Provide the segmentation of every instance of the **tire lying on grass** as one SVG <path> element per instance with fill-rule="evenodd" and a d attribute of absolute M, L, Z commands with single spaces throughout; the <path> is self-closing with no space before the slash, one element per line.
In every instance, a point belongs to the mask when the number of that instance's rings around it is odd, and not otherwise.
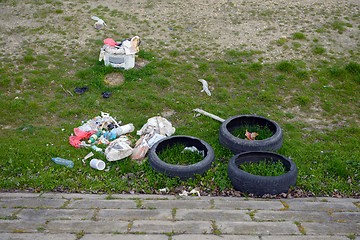
<path fill-rule="evenodd" d="M 196 174 L 202 174 L 210 168 L 213 161 L 215 160 L 214 151 L 212 147 L 209 144 L 202 140 L 191 136 L 172 136 L 161 140 L 154 145 L 150 150 L 148 156 L 149 162 L 152 168 L 159 172 L 163 173 L 171 177 L 178 177 L 184 180 L 192 177 Z M 167 163 L 161 160 L 158 156 L 159 153 L 167 148 L 175 145 L 176 144 L 182 144 L 186 147 L 190 147 L 194 146 L 200 151 L 204 151 L 204 159 L 194 164 L 188 165 L 176 165 Z"/>
<path fill-rule="evenodd" d="M 237 115 L 239 116 L 234 116 L 227 119 L 221 124 L 219 132 L 219 140 L 221 144 L 225 147 L 229 148 L 234 154 L 238 153 L 250 151 L 275 151 L 281 148 L 283 141 L 283 134 L 282 130 L 279 125 L 275 122 L 268 119 L 264 117 L 253 115 Z M 243 139 L 237 137 L 232 134 L 233 130 L 243 125 L 258 125 L 262 127 L 267 127 L 272 132 L 272 136 L 268 138 L 261 140 L 249 140 Z"/>
<path fill-rule="evenodd" d="M 298 173 L 298 170 L 295 163 L 291 160 L 281 155 L 271 152 L 264 152 L 247 152 L 238 154 L 232 157 L 229 162 L 228 169 L 228 175 L 231 180 L 232 184 L 236 190 L 246 193 L 252 193 L 261 196 L 265 194 L 277 194 L 289 191 L 290 186 L 295 186 Z M 285 168 L 287 172 L 281 175 L 277 176 L 264 176 L 254 175 L 242 170 L 238 167 L 243 163 L 250 162 L 259 162 L 263 160 L 274 162 L 281 161 Z"/>

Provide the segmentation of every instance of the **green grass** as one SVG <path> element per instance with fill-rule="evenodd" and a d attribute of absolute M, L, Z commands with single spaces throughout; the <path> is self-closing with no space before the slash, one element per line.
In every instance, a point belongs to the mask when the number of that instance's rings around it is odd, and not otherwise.
<path fill-rule="evenodd" d="M 249 173 L 254 175 L 265 176 L 278 176 L 283 174 L 287 172 L 285 167 L 282 163 L 281 161 L 271 162 L 273 161 L 264 160 L 262 160 L 258 162 L 251 162 L 243 163 L 239 165 L 239 168 Z"/>
<path fill-rule="evenodd" d="M 271 63 L 261 52 L 250 47 L 227 50 L 213 58 L 203 57 L 203 53 L 218 50 L 219 45 L 212 45 L 207 48 L 195 47 L 196 38 L 183 50 L 171 47 L 163 36 L 163 53 L 151 51 L 147 45 L 152 39 L 145 40 L 138 57 L 150 62 L 144 67 L 126 71 L 103 66 L 98 60 L 98 50 L 106 33 L 99 31 L 94 34 L 94 39 L 85 41 L 81 46 L 78 40 L 63 43 L 59 41 L 46 43 L 40 39 L 36 44 L 43 47 L 40 53 L 32 49 L 32 43 L 27 40 L 23 42 L 24 49 L 15 57 L 3 54 L 0 64 L 0 169 L 0 189 L 8 191 L 14 190 L 83 192 L 112 194 L 125 192 L 154 193 L 159 189 L 167 187 L 172 191 L 180 187 L 199 188 L 204 193 L 216 195 L 234 190 L 227 175 L 227 164 L 233 153 L 219 144 L 218 136 L 220 123 L 206 116 L 194 116 L 193 108 L 201 108 L 225 119 L 240 114 L 257 114 L 277 122 L 283 129 L 284 141 L 279 153 L 292 159 L 299 169 L 297 189 L 320 196 L 332 195 L 335 191 L 347 196 L 359 195 L 360 190 L 359 115 L 360 65 L 355 59 L 327 57 L 327 53 L 320 36 L 311 36 L 301 32 L 294 32 L 291 38 L 279 39 L 277 44 L 301 50 L 310 44 L 310 55 L 320 58 L 312 60 L 285 59 Z M 136 129 L 129 136 L 135 142 L 138 138 L 136 133 L 150 117 L 172 112 L 167 118 L 176 129 L 176 135 L 188 135 L 200 138 L 209 143 L 214 149 L 216 158 L 211 167 L 206 173 L 185 181 L 175 178 L 170 178 L 153 170 L 147 160 L 139 163 L 128 158 L 113 162 L 106 162 L 109 171 L 97 171 L 82 163 L 81 159 L 92 150 L 84 148 L 76 149 L 69 144 L 69 137 L 81 123 L 99 115 L 101 111 L 107 112 L 124 123 L 133 123 Z M 70 19 L 80 20 L 67 13 L 65 6 L 60 5 L 55 8 L 41 8 L 28 16 L 38 19 L 56 17 L 64 21 L 64 29 L 51 27 L 52 23 L 35 28 L 15 27 L 12 33 L 26 36 L 53 32 L 59 40 L 68 33 L 65 29 L 71 25 Z M 141 22 L 136 16 L 101 5 L 92 9 L 89 7 L 76 13 L 117 18 L 126 21 Z M 103 81 L 106 75 L 115 72 L 124 75 L 125 81 L 121 86 L 109 87 Z M 334 21 L 327 29 L 345 33 L 352 26 L 340 21 Z M 61 157 L 74 161 L 74 168 L 68 168 L 52 163 L 51 157 Z M 207 80 L 212 93 L 211 98 L 202 92 L 198 78 Z M 172 22 L 172 37 L 180 37 L 184 30 L 179 22 Z M 74 88 L 88 86 L 88 91 L 82 95 L 74 94 Z M 100 94 L 106 90 L 112 93 L 111 98 L 105 99 Z M 83 27 L 92 30 L 93 21 L 89 20 Z M 105 160 L 104 154 L 96 153 L 94 157 Z M 112 34 L 117 35 L 116 28 L 108 27 Z M 148 1 L 147 8 L 154 8 L 153 1 Z M 113 36 L 120 39 L 131 34 L 121 33 L 125 36 Z M 191 164 L 181 160 L 174 163 Z M 172 152 L 172 159 L 180 154 Z M 168 32 L 168 26 L 159 26 L 163 28 Z M 83 25 L 71 24 L 82 28 Z M 195 29 L 191 34 L 197 35 Z"/>
<path fill-rule="evenodd" d="M 200 161 L 204 158 L 202 154 L 199 152 L 193 152 L 189 150 L 185 150 L 186 145 L 180 144 L 174 144 L 176 145 L 166 147 L 164 150 L 159 153 L 158 154 L 159 158 L 163 161 L 170 164 L 181 165 L 189 165 L 194 164 Z"/>

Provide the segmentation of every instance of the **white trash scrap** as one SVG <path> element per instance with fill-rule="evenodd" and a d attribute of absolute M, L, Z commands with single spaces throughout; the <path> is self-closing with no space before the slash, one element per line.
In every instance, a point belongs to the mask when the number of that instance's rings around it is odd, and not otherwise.
<path fill-rule="evenodd" d="M 207 81 L 203 79 L 199 79 L 198 81 L 202 83 L 203 89 L 200 91 L 203 92 L 205 91 L 208 96 L 211 96 L 211 93 L 208 87 L 208 85 Z"/>
<path fill-rule="evenodd" d="M 105 27 L 106 25 L 106 23 L 100 18 L 96 16 L 92 16 L 91 19 L 96 20 L 94 21 L 98 21 L 94 23 L 94 28 L 98 30 L 99 30 Z"/>

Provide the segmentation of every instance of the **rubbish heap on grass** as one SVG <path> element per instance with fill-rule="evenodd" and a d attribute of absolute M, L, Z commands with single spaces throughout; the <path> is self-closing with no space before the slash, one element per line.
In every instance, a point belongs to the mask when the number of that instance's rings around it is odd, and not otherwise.
<path fill-rule="evenodd" d="M 134 148 L 130 147 L 133 145 L 127 134 L 134 131 L 134 125 L 130 123 L 121 126 L 121 121 L 117 121 L 107 113 L 101 111 L 101 115 L 87 121 L 80 126 L 74 129 L 74 134 L 69 137 L 69 143 L 76 148 L 82 148 L 80 147 L 90 148 L 98 152 L 103 152 L 103 148 L 100 146 L 106 146 L 104 153 L 107 160 L 110 161 L 115 161 L 123 159 L 130 156 L 135 160 L 143 160 L 150 147 L 160 140 L 175 133 L 175 129 L 167 119 L 159 116 L 153 117 L 147 120 L 147 122 L 137 133 L 140 137 L 135 144 Z"/>
<path fill-rule="evenodd" d="M 130 69 L 135 66 L 135 54 L 139 52 L 140 38 L 139 36 L 135 36 L 117 43 L 113 38 L 106 38 L 104 41 L 104 46 L 100 49 L 99 60 L 100 61 L 104 60 L 105 67 L 109 65 L 115 68 L 119 68 Z"/>

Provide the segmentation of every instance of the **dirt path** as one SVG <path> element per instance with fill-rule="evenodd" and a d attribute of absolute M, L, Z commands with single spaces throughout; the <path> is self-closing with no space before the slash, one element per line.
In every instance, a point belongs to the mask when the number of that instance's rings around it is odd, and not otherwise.
<path fill-rule="evenodd" d="M 142 48 L 162 54 L 169 52 L 186 51 L 192 56 L 202 56 L 213 59 L 218 57 L 227 49 L 234 49 L 242 51 L 260 51 L 256 58 L 264 62 L 288 59 L 302 59 L 310 61 L 314 59 L 330 59 L 334 57 L 348 57 L 354 60 L 359 60 L 360 45 L 360 0 L 267 0 L 263 1 L 247 0 L 199 0 L 195 1 L 183 0 L 168 1 L 140 0 L 130 2 L 123 0 L 112 1 L 108 0 L 100 1 L 90 0 L 75 4 L 74 1 L 57 1 L 47 0 L 42 4 L 34 3 L 39 1 L 24 1 L 6 0 L 0 2 L 0 42 L 3 52 L 0 56 L 4 59 L 22 56 L 27 48 L 39 54 L 47 54 L 50 50 L 63 51 L 65 56 L 91 48 L 98 50 L 103 39 L 109 37 L 119 40 L 136 35 L 142 37 Z M 96 15 L 104 19 L 108 25 L 106 29 L 94 30 L 92 15 Z"/>

